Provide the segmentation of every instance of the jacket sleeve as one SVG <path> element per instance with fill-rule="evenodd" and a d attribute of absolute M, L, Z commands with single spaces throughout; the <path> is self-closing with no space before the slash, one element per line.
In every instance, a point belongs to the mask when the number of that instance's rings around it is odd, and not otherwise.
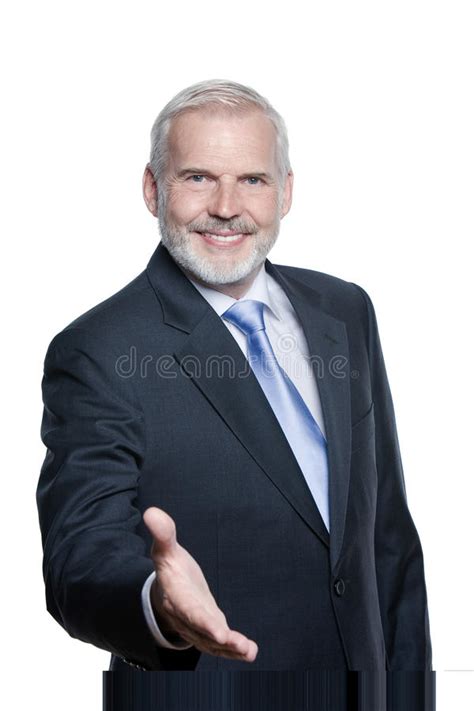
<path fill-rule="evenodd" d="M 43 546 L 43 570 L 48 611 L 71 636 L 92 644 L 145 669 L 162 669 L 164 661 L 162 655 L 187 654 L 197 649 L 178 652 L 159 648 L 147 625 L 142 606 L 141 593 L 144 582 L 154 569 L 143 538 L 137 531 L 142 518 L 137 506 L 137 492 L 145 450 L 145 431 L 142 414 L 132 394 L 131 386 L 120 379 L 97 337 L 92 337 L 81 329 L 69 328 L 57 335 L 50 344 L 45 360 L 42 387 L 44 407 L 41 435 L 47 450 L 37 489 L 37 502 Z"/>
<path fill-rule="evenodd" d="M 375 532 L 375 559 L 380 608 L 389 670 L 432 670 L 432 651 L 422 548 L 418 534 L 408 508 L 405 484 L 396 426 L 394 409 L 381 347 L 373 304 L 365 291 L 358 287 L 365 301 L 368 348 L 374 405 L 378 486 Z"/>

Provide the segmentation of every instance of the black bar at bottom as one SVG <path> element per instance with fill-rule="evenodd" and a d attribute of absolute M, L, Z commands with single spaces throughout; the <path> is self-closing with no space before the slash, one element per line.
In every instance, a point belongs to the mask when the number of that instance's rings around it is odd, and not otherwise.
<path fill-rule="evenodd" d="M 342 671 L 234 672 L 144 672 L 132 670 L 115 672 L 103 671 L 103 711 L 436 711 L 436 672 L 346 672 Z"/>

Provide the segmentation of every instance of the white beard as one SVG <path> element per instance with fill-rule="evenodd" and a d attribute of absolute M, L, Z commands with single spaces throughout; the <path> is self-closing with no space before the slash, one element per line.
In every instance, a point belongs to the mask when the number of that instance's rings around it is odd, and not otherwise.
<path fill-rule="evenodd" d="M 237 283 L 244 279 L 255 269 L 263 263 L 276 241 L 279 233 L 280 225 L 279 218 L 272 231 L 255 234 L 255 226 L 251 227 L 238 220 L 225 221 L 209 218 L 203 230 L 240 230 L 244 232 L 254 232 L 245 238 L 253 241 L 253 248 L 250 254 L 243 260 L 222 264 L 214 263 L 196 254 L 193 248 L 193 238 L 189 233 L 195 230 L 186 228 L 176 228 L 167 221 L 166 214 L 166 203 L 159 190 L 158 203 L 158 224 L 163 243 L 177 264 L 205 283 L 214 286 Z"/>

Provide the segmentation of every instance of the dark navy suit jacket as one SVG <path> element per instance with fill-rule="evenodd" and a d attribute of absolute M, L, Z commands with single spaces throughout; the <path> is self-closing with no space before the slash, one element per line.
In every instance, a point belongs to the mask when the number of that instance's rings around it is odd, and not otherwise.
<path fill-rule="evenodd" d="M 328 442 L 331 532 L 330 537 L 288 443 L 241 349 L 215 311 L 190 282 L 160 243 L 144 272 L 116 294 L 72 322 L 51 341 L 44 363 L 42 436 L 47 451 L 36 493 L 44 548 L 44 574 L 48 610 L 70 635 L 112 652 L 112 670 L 125 665 L 122 659 L 149 670 L 301 670 L 309 669 L 390 670 L 431 670 L 431 647 L 422 548 L 408 508 L 394 414 L 372 303 L 360 286 L 316 271 L 266 263 L 265 267 L 286 292 L 304 328 L 320 394 Z M 166 510 L 176 522 L 179 542 L 196 558 L 229 625 L 256 640 L 260 651 L 253 664 L 207 655 L 193 647 L 183 652 L 159 648 L 148 629 L 141 606 L 141 588 L 153 568 L 149 553 L 152 542 L 140 515 L 152 504 Z"/>

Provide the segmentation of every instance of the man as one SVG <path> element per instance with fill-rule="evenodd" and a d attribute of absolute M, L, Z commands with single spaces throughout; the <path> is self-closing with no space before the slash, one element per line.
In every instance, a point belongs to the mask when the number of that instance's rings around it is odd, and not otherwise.
<path fill-rule="evenodd" d="M 256 91 L 235 83 L 215 80 L 182 90 L 162 111 L 153 127 L 151 158 L 143 180 L 145 204 L 158 220 L 162 238 L 145 271 L 119 292 L 75 320 L 52 340 L 45 358 L 43 440 L 48 449 L 39 482 L 37 496 L 44 549 L 44 572 L 48 610 L 70 635 L 112 652 L 111 669 L 268 670 L 290 669 L 431 670 L 431 647 L 422 549 L 407 503 L 393 408 L 372 303 L 361 287 L 316 271 L 272 264 L 266 257 L 278 237 L 280 221 L 290 209 L 293 183 L 285 126 L 279 114 Z"/>

